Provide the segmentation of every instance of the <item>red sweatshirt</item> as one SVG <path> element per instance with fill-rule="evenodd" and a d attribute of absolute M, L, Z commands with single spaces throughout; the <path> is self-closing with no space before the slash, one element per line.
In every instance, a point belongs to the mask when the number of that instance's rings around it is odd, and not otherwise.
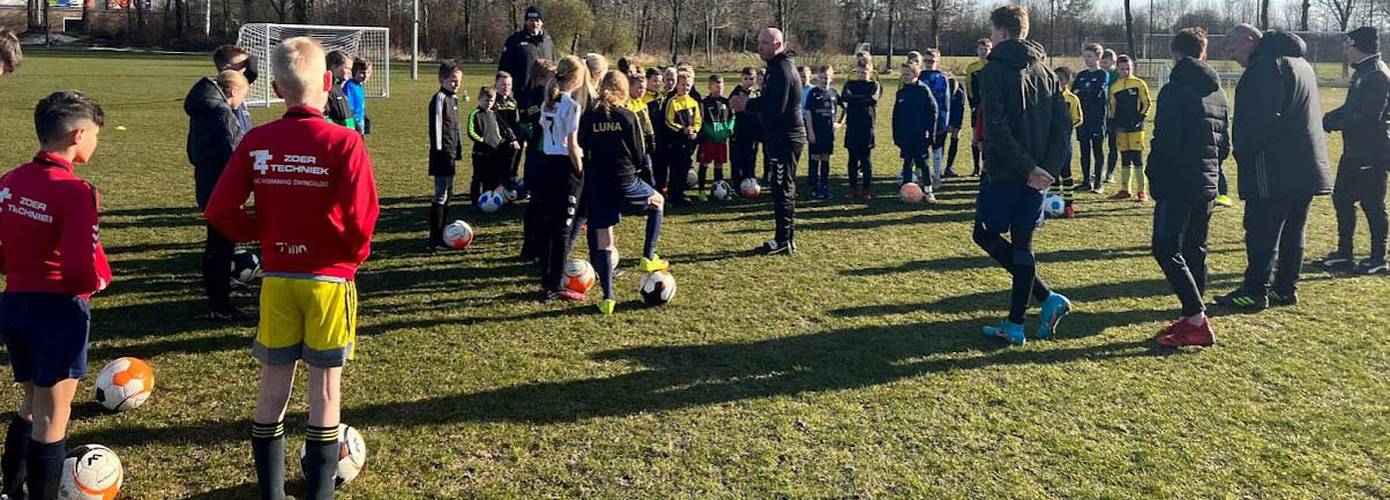
<path fill-rule="evenodd" d="M 42 292 L 86 297 L 105 288 L 111 279 L 111 271 L 98 236 L 98 194 L 95 188 L 75 175 L 71 162 L 51 153 L 39 152 L 32 162 L 20 166 L 0 177 L 0 272 L 7 275 L 6 292 Z"/>
<path fill-rule="evenodd" d="M 352 279 L 358 267 L 368 256 L 379 209 L 370 156 L 358 132 L 326 121 L 321 111 L 304 107 L 293 107 L 281 119 L 260 126 L 247 133 L 225 168 L 205 210 L 205 217 L 215 228 L 235 241 L 260 241 L 265 272 L 303 274 Z M 254 192 L 255 214 L 248 212 L 247 199 Z"/>

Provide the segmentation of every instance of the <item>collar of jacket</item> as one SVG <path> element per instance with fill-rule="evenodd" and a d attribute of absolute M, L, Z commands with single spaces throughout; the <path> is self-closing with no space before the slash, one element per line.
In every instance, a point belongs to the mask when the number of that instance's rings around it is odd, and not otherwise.
<path fill-rule="evenodd" d="M 1379 62 L 1381 57 L 1380 53 L 1373 53 L 1352 64 L 1353 69 L 1360 69 L 1365 66 L 1375 66 Z"/>

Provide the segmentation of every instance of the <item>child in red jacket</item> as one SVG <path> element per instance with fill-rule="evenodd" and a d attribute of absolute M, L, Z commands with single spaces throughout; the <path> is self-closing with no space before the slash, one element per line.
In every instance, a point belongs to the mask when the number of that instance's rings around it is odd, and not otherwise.
<path fill-rule="evenodd" d="M 85 375 L 90 317 L 89 296 L 106 288 L 112 277 L 98 234 L 98 191 L 74 174 L 74 165 L 88 162 L 94 152 L 105 116 L 99 104 L 75 91 L 55 92 L 37 104 L 33 118 L 42 147 L 32 161 L 0 176 L 0 272 L 6 275 L 6 288 L 0 300 L 0 324 L 16 382 L 23 386 L 25 398 L 7 430 L 3 460 L 3 493 L 10 498 L 25 498 L 25 483 L 28 498 L 56 498 L 65 454 L 65 437 L 77 381 Z"/>
<path fill-rule="evenodd" d="M 209 222 L 233 240 L 261 242 L 264 276 L 261 291 L 261 316 L 252 354 L 262 363 L 260 391 L 253 417 L 252 446 L 261 498 L 284 498 L 284 417 L 298 359 L 308 364 L 309 416 L 303 465 L 309 498 L 332 498 L 339 451 L 340 378 L 345 362 L 352 358 L 355 341 L 357 297 L 354 279 L 358 266 L 367 258 L 379 209 L 371 161 L 360 133 L 325 121 L 322 112 L 331 83 L 325 67 L 322 46 L 311 38 L 299 37 L 284 41 L 274 50 L 275 88 L 289 108 L 283 118 L 256 128 L 246 135 L 229 162 L 204 213 Z M 254 193 L 255 215 L 246 210 L 246 199 Z"/>

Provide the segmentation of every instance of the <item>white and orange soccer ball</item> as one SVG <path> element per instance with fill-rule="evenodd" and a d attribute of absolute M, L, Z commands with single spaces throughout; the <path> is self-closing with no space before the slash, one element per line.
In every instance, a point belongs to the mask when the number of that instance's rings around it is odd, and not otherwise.
<path fill-rule="evenodd" d="M 131 357 L 122 357 L 108 363 L 101 371 L 95 382 L 95 399 L 107 409 L 117 411 L 125 411 L 139 407 L 147 401 L 154 389 L 155 375 L 151 367 L 142 359 Z"/>
<path fill-rule="evenodd" d="M 565 289 L 581 294 L 586 294 L 589 289 L 592 288 L 596 280 L 596 274 L 589 262 L 583 260 L 575 259 L 569 261 L 564 268 L 562 278 L 561 286 Z"/>
<path fill-rule="evenodd" d="M 355 479 L 364 468 L 367 457 L 367 448 L 364 440 L 358 430 L 345 424 L 339 423 L 339 440 L 340 448 L 336 470 L 335 487 L 340 488 Z M 306 449 L 301 445 L 299 456 L 302 460 L 306 454 Z"/>
<path fill-rule="evenodd" d="M 474 233 L 470 226 L 465 222 L 461 220 L 457 220 L 445 227 L 443 233 L 443 238 L 446 244 L 457 250 L 462 250 L 468 248 L 471 244 L 474 238 Z"/>
<path fill-rule="evenodd" d="M 901 186 L 899 194 L 902 201 L 906 203 L 913 204 L 921 203 L 923 200 L 925 195 L 921 187 L 915 183 L 906 183 Z"/>
<path fill-rule="evenodd" d="M 71 449 L 64 461 L 59 487 L 58 498 L 66 500 L 110 500 L 116 498 L 123 484 L 124 472 L 120 459 L 112 450 L 100 445 L 90 444 Z"/>

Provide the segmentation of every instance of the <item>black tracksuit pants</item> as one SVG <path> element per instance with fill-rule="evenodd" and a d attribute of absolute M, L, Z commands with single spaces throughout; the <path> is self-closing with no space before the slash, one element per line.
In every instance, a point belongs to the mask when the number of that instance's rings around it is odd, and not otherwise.
<path fill-rule="evenodd" d="M 568 156 L 542 155 L 542 169 L 533 176 L 536 181 L 532 206 L 537 212 L 537 242 L 541 258 L 542 290 L 557 291 L 560 287 L 562 273 L 567 259 L 568 237 L 577 209 L 582 187 L 582 178 L 574 172 Z"/>
<path fill-rule="evenodd" d="M 1244 278 L 1244 287 L 1248 293 L 1258 295 L 1267 294 L 1271 272 L 1275 274 L 1272 287 L 1276 292 L 1287 295 L 1296 292 L 1304 251 L 1306 225 L 1312 199 L 1311 195 L 1257 199 L 1247 199 L 1243 223 L 1246 234 L 1247 267 Z"/>
<path fill-rule="evenodd" d="M 764 154 L 765 168 L 769 171 L 774 198 L 775 238 L 779 244 L 788 244 L 794 241 L 795 206 L 796 190 L 794 173 L 798 162 L 805 146 L 803 143 L 788 143 L 775 146 L 768 144 L 764 146 Z"/>
<path fill-rule="evenodd" d="M 1370 233 L 1371 249 L 1370 258 L 1383 261 L 1386 255 L 1387 235 L 1387 214 L 1385 202 L 1387 190 L 1387 169 L 1378 167 L 1362 168 L 1343 164 L 1338 170 L 1332 199 L 1336 214 L 1338 234 L 1338 251 L 1346 255 L 1353 255 L 1353 244 L 1357 223 L 1356 204 L 1359 203 L 1367 219 Z"/>
<path fill-rule="evenodd" d="M 222 309 L 230 305 L 230 291 L 231 267 L 236 244 L 218 231 L 213 226 L 207 225 L 207 238 L 202 258 L 202 276 L 210 310 L 215 311 Z"/>
<path fill-rule="evenodd" d="M 1152 237 L 1152 253 L 1157 262 L 1182 304 L 1181 316 L 1188 317 L 1206 311 L 1202 297 L 1207 283 L 1207 245 L 1210 220 L 1213 208 L 1213 199 L 1193 199 L 1163 198 L 1156 200 Z"/>

